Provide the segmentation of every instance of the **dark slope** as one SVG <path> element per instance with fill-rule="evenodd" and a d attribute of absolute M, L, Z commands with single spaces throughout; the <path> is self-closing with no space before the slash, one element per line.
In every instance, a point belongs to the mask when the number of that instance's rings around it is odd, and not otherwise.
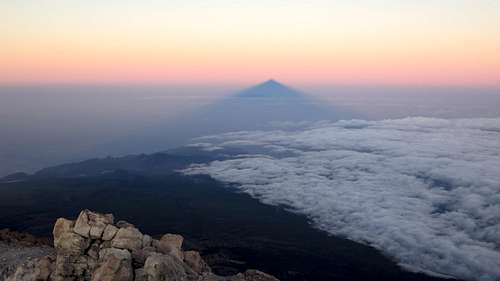
<path fill-rule="evenodd" d="M 112 173 L 105 176 L 78 178 L 32 178 L 26 181 L 11 183 L 0 183 L 0 229 L 6 227 L 45 236 L 51 235 L 53 224 L 57 217 L 72 217 L 81 209 L 85 208 L 114 213 L 118 218 L 132 222 L 145 232 L 158 235 L 168 232 L 181 234 L 187 239 L 186 246 L 200 251 L 218 274 L 230 274 L 251 267 L 271 273 L 284 281 L 306 280 L 315 281 L 335 280 L 340 281 L 374 280 L 436 281 L 441 279 L 403 271 L 392 261 L 371 247 L 333 236 L 321 231 L 311 228 L 306 218 L 286 211 L 282 208 L 264 205 L 245 194 L 238 193 L 206 177 L 187 177 L 174 174 L 162 176 L 143 176 L 124 173 Z"/>

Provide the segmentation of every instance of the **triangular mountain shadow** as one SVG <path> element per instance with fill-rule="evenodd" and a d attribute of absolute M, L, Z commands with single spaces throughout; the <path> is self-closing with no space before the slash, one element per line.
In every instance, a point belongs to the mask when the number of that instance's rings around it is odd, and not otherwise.
<path fill-rule="evenodd" d="M 297 98 L 302 96 L 301 93 L 291 88 L 272 79 L 247 89 L 240 92 L 234 97 L 243 98 Z"/>
<path fill-rule="evenodd" d="M 323 101 L 312 98 L 296 90 L 272 79 L 255 86 L 251 87 L 192 112 L 179 117 L 166 124 L 161 128 L 140 133 L 126 140 L 106 144 L 108 153 L 114 154 L 145 153 L 159 151 L 179 146 L 185 144 L 192 138 L 202 136 L 232 131 L 253 130 L 262 130 L 271 129 L 277 123 L 285 123 L 309 121 L 350 119 L 359 117 L 354 113 L 341 110 Z M 111 145 L 116 151 L 108 152 Z"/>

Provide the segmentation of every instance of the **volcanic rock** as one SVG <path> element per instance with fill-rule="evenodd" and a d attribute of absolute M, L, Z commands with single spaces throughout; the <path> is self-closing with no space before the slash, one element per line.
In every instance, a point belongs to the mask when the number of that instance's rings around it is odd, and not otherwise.
<path fill-rule="evenodd" d="M 57 219 L 53 230 L 55 254 L 50 254 L 25 261 L 14 270 L 6 271 L 9 275 L 6 281 L 164 281 L 276 281 L 276 278 L 256 270 L 249 270 L 244 273 L 225 277 L 214 274 L 197 251 L 183 251 L 182 246 L 184 238 L 180 235 L 172 234 L 164 234 L 159 241 L 148 235 L 144 235 L 130 223 L 113 224 L 114 218 L 112 214 L 102 214 L 88 210 L 83 210 L 75 222 L 63 218 Z"/>

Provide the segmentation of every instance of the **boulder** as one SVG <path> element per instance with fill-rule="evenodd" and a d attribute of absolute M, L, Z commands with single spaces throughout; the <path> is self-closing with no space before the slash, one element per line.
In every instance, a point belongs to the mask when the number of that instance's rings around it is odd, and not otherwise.
<path fill-rule="evenodd" d="M 142 247 L 143 234 L 137 229 L 133 227 L 128 227 L 126 228 L 120 228 L 111 242 L 111 246 L 115 248 L 123 249 L 127 249 L 131 251 L 139 251 Z"/>
<path fill-rule="evenodd" d="M 88 216 L 88 210 L 84 210 L 82 211 L 81 211 L 75 223 L 75 225 L 73 231 L 78 234 L 82 236 L 82 237 L 89 238 L 90 232 L 90 226 Z"/>
<path fill-rule="evenodd" d="M 108 241 L 112 240 L 118 231 L 118 228 L 111 224 L 108 224 L 105 228 L 102 236 L 102 240 L 107 241 Z"/>
<path fill-rule="evenodd" d="M 80 212 L 80 213 L 75 223 L 74 232 L 84 237 L 88 238 L 99 239 L 104 231 L 105 227 L 109 224 L 113 224 L 114 218 L 112 214 L 102 214 L 90 211 L 91 210 L 84 210 Z"/>
<path fill-rule="evenodd" d="M 134 227 L 136 226 L 124 220 L 119 220 L 116 224 L 117 227 L 120 228 Z"/>
<path fill-rule="evenodd" d="M 126 250 L 117 249 L 111 248 L 100 250 L 99 255 L 99 265 L 92 275 L 92 281 L 134 281 L 134 274 L 132 266 L 132 259 L 130 253 Z"/>
<path fill-rule="evenodd" d="M 184 262 L 193 270 L 197 273 L 200 274 L 211 271 L 210 267 L 206 264 L 200 255 L 199 252 L 195 251 L 185 251 L 184 254 Z"/>
<path fill-rule="evenodd" d="M 63 232 L 59 237 L 55 246 L 56 250 L 58 254 L 69 255 L 79 255 L 83 254 L 90 244 L 90 240 L 86 239 L 83 237 L 73 232 Z"/>
<path fill-rule="evenodd" d="M 53 231 L 54 247 L 57 248 L 62 237 L 64 233 L 71 233 L 73 229 L 74 223 L 73 221 L 64 218 L 60 218 L 58 219 L 57 219 L 53 229 Z"/>
<path fill-rule="evenodd" d="M 101 214 L 87 210 L 82 210 L 75 222 L 62 218 L 57 220 L 53 228 L 54 244 L 56 252 L 55 257 L 48 256 L 26 262 L 15 270 L 9 271 L 8 281 L 160 281 L 164 280 L 175 281 L 274 281 L 278 279 L 259 271 L 251 270 L 236 275 L 224 277 L 213 274 L 198 252 L 194 251 L 182 252 L 183 237 L 175 234 L 164 234 L 160 240 L 153 239 L 148 235 L 144 235 L 136 228 L 125 222 L 120 223 L 121 228 L 113 225 L 114 216 Z"/>
<path fill-rule="evenodd" d="M 99 251 L 99 261 L 101 262 L 107 259 L 112 256 L 115 257 L 117 257 L 122 260 L 130 260 L 132 257 L 129 251 L 124 249 L 108 248 L 107 248 Z"/>
<path fill-rule="evenodd" d="M 183 254 L 181 249 L 184 238 L 180 235 L 174 234 L 166 234 L 164 235 L 163 235 L 158 244 L 158 251 L 162 253 L 171 255 L 181 260 L 183 260 Z"/>
<path fill-rule="evenodd" d="M 183 266 L 179 260 L 169 255 L 159 254 L 153 254 L 146 259 L 144 266 L 144 271 L 148 281 L 186 281 L 188 276 Z"/>

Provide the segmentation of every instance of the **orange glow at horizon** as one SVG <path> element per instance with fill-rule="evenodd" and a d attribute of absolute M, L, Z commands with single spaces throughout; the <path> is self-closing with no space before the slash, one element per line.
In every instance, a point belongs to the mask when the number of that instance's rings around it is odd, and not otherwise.
<path fill-rule="evenodd" d="M 259 81 L 270 77 L 300 83 L 347 83 L 500 85 L 500 5 L 490 1 L 444 0 L 438 4 L 396 4 L 409 1 L 396 1 L 387 8 L 381 0 L 363 1 L 371 4 L 364 6 L 342 1 L 335 5 L 322 0 L 308 4 L 295 0 L 287 2 L 276 0 L 245 4 L 227 0 L 219 0 L 212 6 L 155 3 L 156 7 L 143 7 L 128 1 L 111 1 L 101 7 L 98 1 L 91 4 L 80 3 L 74 7 L 62 1 L 39 0 L 16 4 L 0 4 L 0 15 L 7 20 L 0 27 L 0 83 L 117 82 L 238 82 Z M 53 12 L 51 17 L 40 12 L 49 10 Z"/>

